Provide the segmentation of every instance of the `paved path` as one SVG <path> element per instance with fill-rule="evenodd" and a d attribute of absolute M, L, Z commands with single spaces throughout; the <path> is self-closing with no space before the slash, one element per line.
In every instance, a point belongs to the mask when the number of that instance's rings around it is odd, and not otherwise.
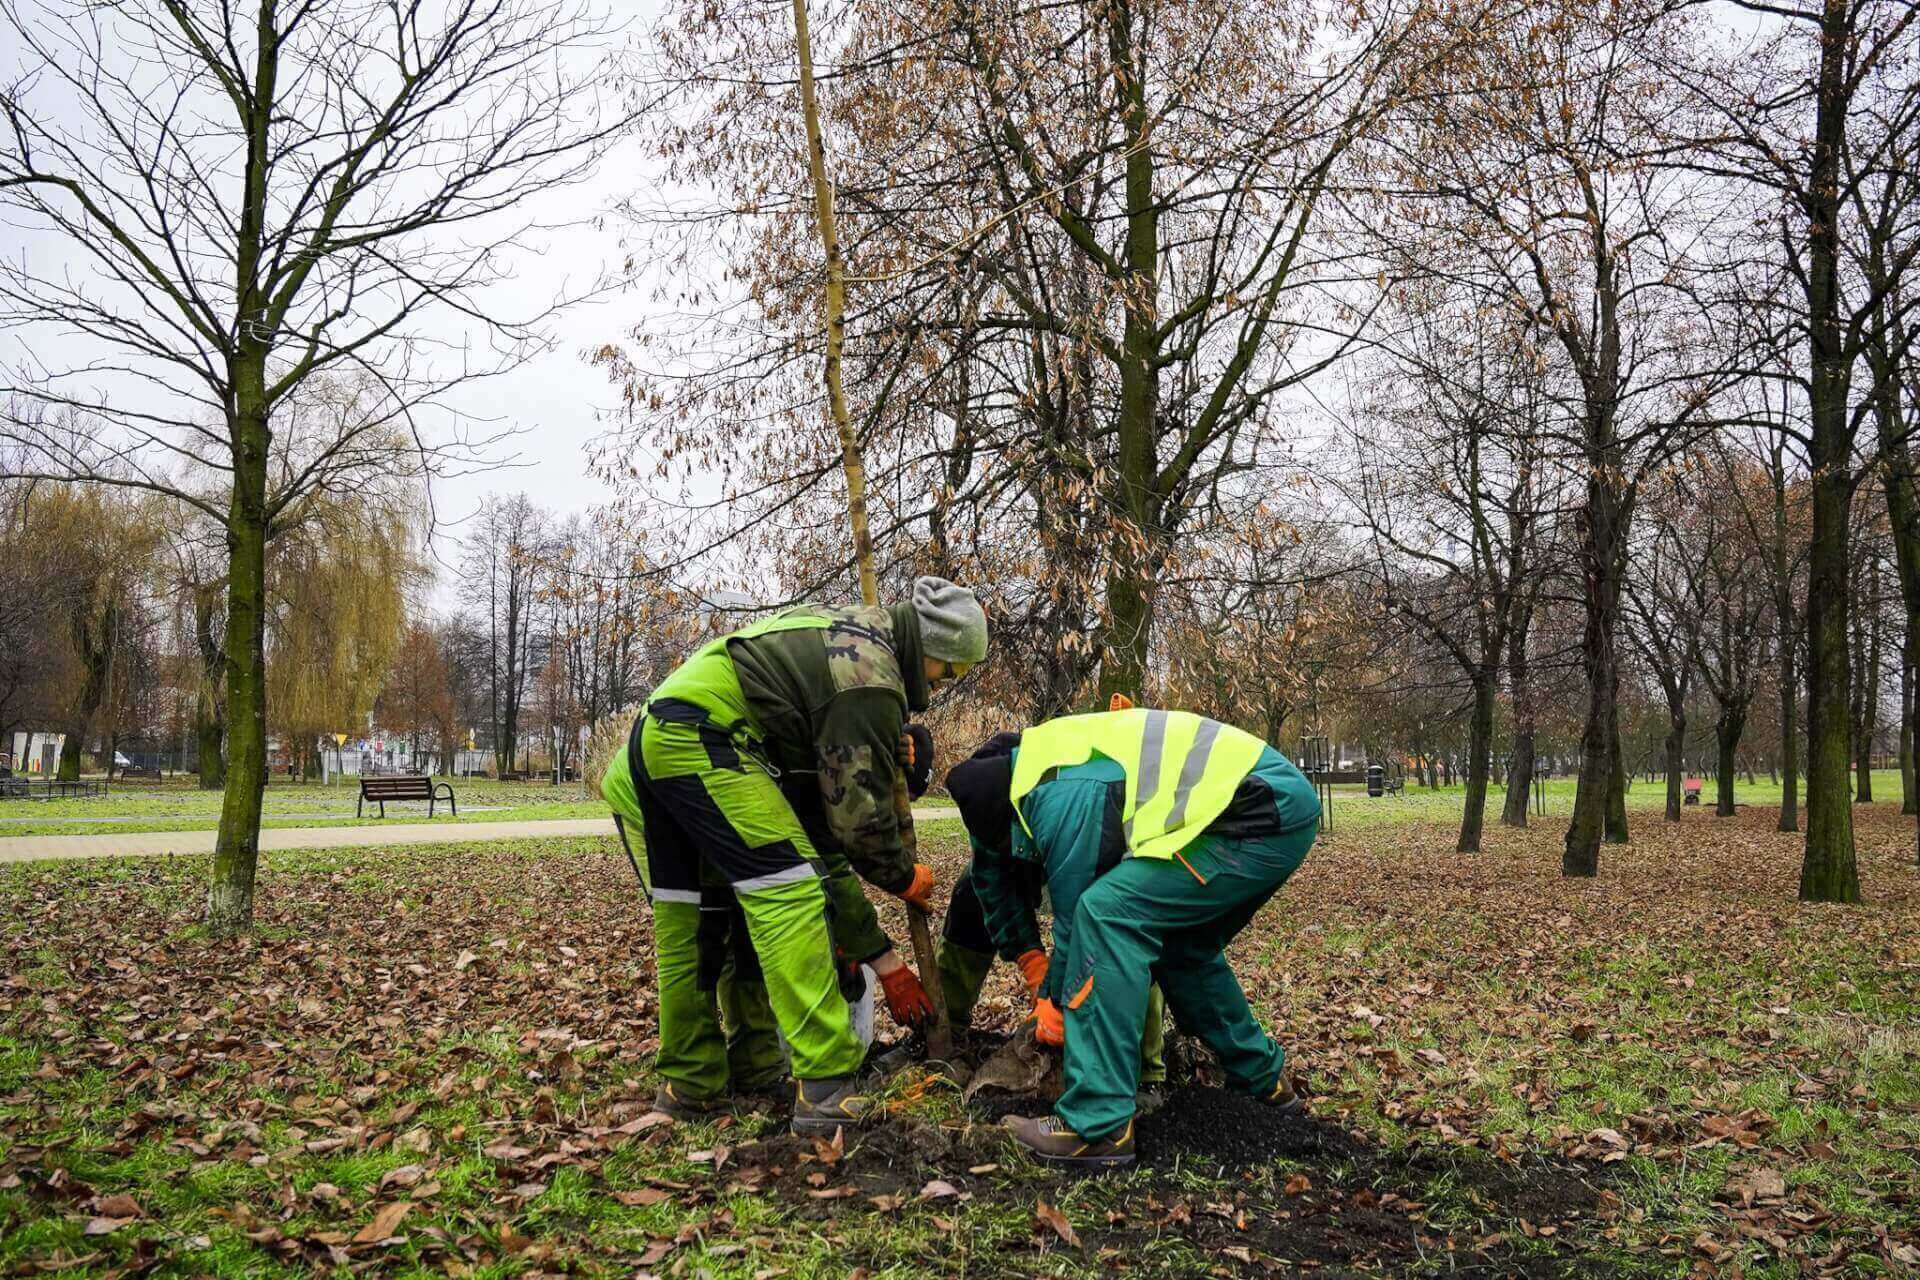
<path fill-rule="evenodd" d="M 615 832 L 610 818 L 465 823 L 457 822 L 344 827 L 268 828 L 260 832 L 260 848 L 265 851 L 577 837 L 610 836 Z M 0 837 L 0 864 L 63 859 L 212 853 L 216 833 L 212 830 L 50 836 Z M 957 817 L 953 809 L 917 809 L 914 816 L 921 822 Z"/>
<path fill-rule="evenodd" d="M 155 816 L 126 815 L 105 817 L 35 814 L 0 817 L 0 825 L 45 825 L 50 823 L 123 826 L 151 822 Z M 327 819 L 346 820 L 375 815 L 343 810 L 269 813 L 265 815 L 268 821 L 285 820 L 317 821 Z M 508 806 L 474 806 L 465 807 L 465 813 L 503 812 Z M 204 819 L 206 815 L 178 815 L 184 818 L 200 817 Z M 157 815 L 168 818 L 173 815 Z"/>

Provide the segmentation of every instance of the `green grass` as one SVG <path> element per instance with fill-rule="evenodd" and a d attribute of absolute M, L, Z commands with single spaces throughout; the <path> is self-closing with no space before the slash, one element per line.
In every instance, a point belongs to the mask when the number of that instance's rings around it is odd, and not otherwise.
<path fill-rule="evenodd" d="M 1451 819 L 1342 833 L 1317 851 L 1232 950 L 1250 999 L 1313 1090 L 1315 1111 L 1367 1136 L 1374 1164 L 1294 1158 L 1223 1176 L 1194 1166 L 1101 1179 L 1058 1178 L 1006 1153 L 969 1185 L 974 1198 L 875 1207 L 858 1195 L 828 1214 L 815 1203 L 737 1187 L 694 1154 L 748 1143 L 775 1127 L 766 1117 L 594 1138 L 644 1110 L 651 1091 L 650 921 L 613 840 L 497 842 L 450 849 L 274 853 L 262 859 L 259 931 L 235 944 L 200 937 L 206 858 L 0 867 L 0 1271 L 243 1276 L 328 1273 L 769 1277 L 946 1276 L 1267 1275 L 1272 1256 L 1244 1246 L 1208 1207 L 1248 1203 L 1266 1223 L 1295 1172 L 1328 1194 L 1320 1221 L 1343 1221 L 1357 1176 L 1388 1178 L 1423 1204 L 1427 1259 L 1317 1256 L 1325 1271 L 1437 1275 L 1496 1234 L 1491 1275 L 1585 1266 L 1578 1274 L 1689 1276 L 1712 1244 L 1722 1273 L 1786 1277 L 1820 1265 L 1857 1276 L 1907 1274 L 1920 1178 L 1920 879 L 1912 869 L 1909 822 L 1884 805 L 1856 811 L 1870 907 L 1803 909 L 1791 900 L 1797 841 L 1771 832 L 1766 813 L 1635 825 L 1636 843 L 1605 850 L 1600 879 L 1572 884 L 1557 876 L 1558 823 L 1494 832 L 1482 858 L 1451 853 Z M 1571 1219 L 1532 1239 L 1539 1220 L 1485 1177 L 1573 1159 L 1619 1203 L 1616 1211 Z M 962 1124 L 950 1091 L 896 1087 L 900 1123 Z M 958 822 L 923 822 L 923 852 L 949 884 L 965 854 Z M 380 1206 L 404 1195 L 414 1202 L 392 1245 L 352 1243 Z M 85 1235 L 98 1196 L 133 1195 L 144 1215 L 104 1235 Z M 1756 1225 L 1736 1188 L 1775 1172 L 1786 1194 Z M 1020 1007 L 1004 965 L 983 1002 L 983 1018 L 1011 1028 Z M 1063 1211 L 1086 1245 L 1069 1250 L 1034 1224 L 1039 1199 Z M 679 1183 L 657 1204 L 620 1204 L 617 1196 Z M 898 904 L 881 901 L 884 924 L 904 938 Z M 416 1164 L 421 1178 L 405 1189 L 381 1181 Z M 510 1161 L 486 1153 L 503 1140 L 530 1153 Z M 1737 1118 L 1751 1141 L 1711 1136 Z M 1781 1229 L 1786 1248 L 1744 1232 Z"/>
<path fill-rule="evenodd" d="M 164 783 L 113 783 L 107 796 L 88 799 L 0 800 L 0 836 L 112 834 L 118 832 L 210 830 L 217 826 L 222 794 L 171 781 Z M 453 779 L 460 821 L 485 822 L 605 817 L 606 807 L 597 797 L 589 797 L 579 784 L 501 783 L 488 779 Z M 379 817 L 356 818 L 357 780 L 345 777 L 333 785 L 272 782 L 263 798 L 263 827 L 382 826 Z M 384 825 L 428 821 L 426 804 L 389 802 Z M 436 807 L 434 822 L 452 821 L 445 804 Z"/>
<path fill-rule="evenodd" d="M 1334 787 L 1334 830 L 1438 822 L 1458 823 L 1464 807 L 1464 784 L 1429 788 L 1418 785 L 1410 778 L 1402 795 L 1370 798 L 1363 784 L 1341 784 Z M 1742 807 L 1778 809 L 1780 788 L 1762 773 L 1750 784 L 1742 774 L 1735 781 L 1735 804 Z M 1633 780 L 1626 795 L 1629 813 L 1664 811 L 1666 799 L 1664 774 L 1650 782 L 1644 774 Z M 1570 814 L 1577 789 L 1577 778 L 1555 777 L 1545 781 L 1545 821 L 1564 823 Z M 1898 800 L 1901 784 L 1898 770 L 1875 770 L 1872 777 L 1876 798 Z M 1488 788 L 1487 821 L 1496 821 L 1505 804 L 1506 788 L 1496 784 Z M 1717 798 L 1716 783 L 1704 777 L 1700 809 L 1712 813 Z"/>

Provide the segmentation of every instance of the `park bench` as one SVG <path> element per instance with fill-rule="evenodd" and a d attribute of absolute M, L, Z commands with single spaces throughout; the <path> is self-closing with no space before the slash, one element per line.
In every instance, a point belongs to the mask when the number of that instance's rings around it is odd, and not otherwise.
<path fill-rule="evenodd" d="M 108 794 L 107 783 L 97 780 L 64 781 L 15 775 L 0 780 L 0 799 L 40 799 L 104 797 Z"/>
<path fill-rule="evenodd" d="M 129 766 L 119 770 L 118 775 L 121 779 L 145 779 L 157 781 L 161 780 L 162 776 L 161 770 L 156 767 Z"/>
<path fill-rule="evenodd" d="M 359 798 L 356 807 L 356 817 L 362 816 L 364 804 L 370 800 L 380 805 L 380 817 L 385 818 L 384 804 L 389 801 L 425 801 L 429 807 L 428 817 L 432 817 L 438 798 L 445 798 L 457 818 L 457 802 L 450 784 L 443 782 L 437 784 L 424 775 L 391 775 L 387 776 L 363 776 L 360 780 Z"/>

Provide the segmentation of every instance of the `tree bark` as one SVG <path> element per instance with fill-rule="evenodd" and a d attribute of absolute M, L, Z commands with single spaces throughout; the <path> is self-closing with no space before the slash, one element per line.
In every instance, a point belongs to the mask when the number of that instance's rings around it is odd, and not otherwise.
<path fill-rule="evenodd" d="M 1735 788 L 1737 767 L 1736 754 L 1744 728 L 1745 718 L 1744 710 L 1736 715 L 1723 712 L 1716 724 L 1717 762 L 1717 816 L 1730 817 L 1735 815 Z"/>
<path fill-rule="evenodd" d="M 1780 798 L 1777 829 L 1782 832 L 1797 832 L 1799 821 L 1799 756 L 1798 752 L 1799 720 L 1799 682 L 1796 666 L 1798 647 L 1790 626 L 1791 612 L 1780 613 L 1783 622 L 1779 658 L 1779 695 L 1781 707 Z M 1776 532 L 1780 542 L 1779 556 L 1785 557 L 1784 500 L 1776 497 Z M 1782 569 L 1778 595 L 1791 606 L 1791 586 Z"/>
<path fill-rule="evenodd" d="M 1899 733 L 1899 762 L 1902 790 L 1902 813 L 1909 816 L 1920 812 L 1920 804 L 1916 804 L 1916 785 L 1914 759 L 1914 725 L 1915 707 L 1913 634 L 1910 628 L 1903 646 L 1901 677 L 1901 707 Z"/>
<path fill-rule="evenodd" d="M 1608 843 L 1625 844 L 1629 839 L 1626 799 L 1629 784 L 1620 734 L 1617 693 L 1618 687 L 1618 667 L 1616 662 L 1613 677 L 1613 694 L 1609 697 L 1607 728 L 1609 768 L 1605 838 Z"/>
<path fill-rule="evenodd" d="M 1669 822 L 1680 822 L 1682 818 L 1685 735 L 1686 731 L 1686 714 L 1683 704 L 1676 706 L 1670 703 L 1670 722 L 1665 744 L 1666 786 L 1665 820 Z"/>
<path fill-rule="evenodd" d="M 1840 318 L 1841 163 L 1848 105 L 1847 60 L 1854 45 L 1849 28 L 1850 5 L 1828 0 L 1822 17 L 1810 170 L 1802 202 L 1807 217 L 1805 290 L 1808 306 L 1811 535 L 1805 615 L 1807 646 L 1806 677 L 1808 693 L 1807 826 L 1799 893 L 1802 900 L 1851 903 L 1861 901 L 1850 800 L 1848 722 L 1850 601 L 1847 589 L 1853 441 L 1849 412 L 1851 363 Z"/>
<path fill-rule="evenodd" d="M 1516 730 L 1512 739 L 1512 762 L 1509 769 L 1501 821 L 1503 825 L 1521 828 L 1527 827 L 1534 772 L 1534 730 L 1529 728 Z"/>
<path fill-rule="evenodd" d="M 1607 807 L 1611 783 L 1611 762 L 1609 753 L 1608 712 L 1612 697 L 1613 649 L 1601 611 L 1590 597 L 1583 645 L 1588 687 L 1588 704 L 1580 748 L 1580 760 L 1573 811 L 1563 850 L 1563 874 L 1587 877 L 1597 875 L 1599 848 L 1607 821 Z"/>
<path fill-rule="evenodd" d="M 1126 247 L 1125 316 L 1120 355 L 1116 459 L 1124 520 L 1130 527 L 1117 530 L 1107 584 L 1108 621 L 1099 686 L 1101 706 L 1116 692 L 1138 701 L 1143 697 L 1153 617 L 1152 581 L 1159 567 L 1151 560 L 1162 544 L 1157 497 L 1154 491 L 1158 466 L 1156 435 L 1159 392 L 1158 367 L 1158 204 L 1155 198 L 1155 160 L 1150 143 L 1152 116 L 1146 98 L 1144 67 L 1137 65 L 1128 4 L 1116 4 L 1107 16 L 1110 57 L 1116 70 L 1128 143 L 1124 177 L 1127 225 Z"/>
<path fill-rule="evenodd" d="M 1465 789 L 1465 808 L 1457 848 L 1460 853 L 1477 853 L 1481 849 L 1491 758 L 1498 664 L 1477 671 L 1473 683 L 1474 692 Z"/>
<path fill-rule="evenodd" d="M 1856 636 L 1863 644 L 1863 652 L 1853 655 L 1858 665 L 1858 694 L 1854 701 L 1854 753 L 1855 803 L 1871 803 L 1874 798 L 1872 780 L 1873 749 L 1878 730 L 1879 695 L 1883 626 L 1877 563 L 1870 559 L 1863 568 L 1868 587 L 1866 598 L 1867 625 L 1864 637 Z"/>
<path fill-rule="evenodd" d="M 243 370 L 237 380 L 246 407 L 231 422 L 234 469 L 226 535 L 230 561 L 226 645 L 229 746 L 227 777 L 216 841 L 207 923 L 214 937 L 224 937 L 249 928 L 252 920 L 263 791 L 267 782 L 265 629 L 267 524 L 265 497 L 270 434 L 265 412 L 264 356 L 256 369 Z"/>
<path fill-rule="evenodd" d="M 195 585 L 193 608 L 196 644 L 201 661 L 195 704 L 195 724 L 196 762 L 199 789 L 220 791 L 225 785 L 224 739 L 225 735 L 225 709 L 222 694 L 224 658 L 214 627 L 214 617 L 219 591 L 219 583 Z"/>
<path fill-rule="evenodd" d="M 1535 765 L 1535 722 L 1528 655 L 1532 609 L 1531 597 L 1517 587 L 1513 592 L 1506 646 L 1510 697 L 1513 708 L 1514 731 L 1511 743 L 1512 763 L 1509 769 L 1501 821 L 1505 825 L 1522 828 L 1527 827 Z"/>

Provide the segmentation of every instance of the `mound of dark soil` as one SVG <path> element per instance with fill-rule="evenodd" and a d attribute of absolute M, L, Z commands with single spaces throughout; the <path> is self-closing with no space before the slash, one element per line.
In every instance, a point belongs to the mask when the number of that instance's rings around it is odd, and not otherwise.
<path fill-rule="evenodd" d="M 1172 1090 L 1159 1110 L 1136 1121 L 1136 1144 L 1140 1162 L 1154 1167 L 1186 1160 L 1231 1169 L 1271 1164 L 1277 1159 L 1348 1165 L 1362 1161 L 1376 1148 L 1330 1123 L 1307 1116 L 1288 1116 L 1250 1097 L 1206 1086 L 1188 1085 Z"/>

